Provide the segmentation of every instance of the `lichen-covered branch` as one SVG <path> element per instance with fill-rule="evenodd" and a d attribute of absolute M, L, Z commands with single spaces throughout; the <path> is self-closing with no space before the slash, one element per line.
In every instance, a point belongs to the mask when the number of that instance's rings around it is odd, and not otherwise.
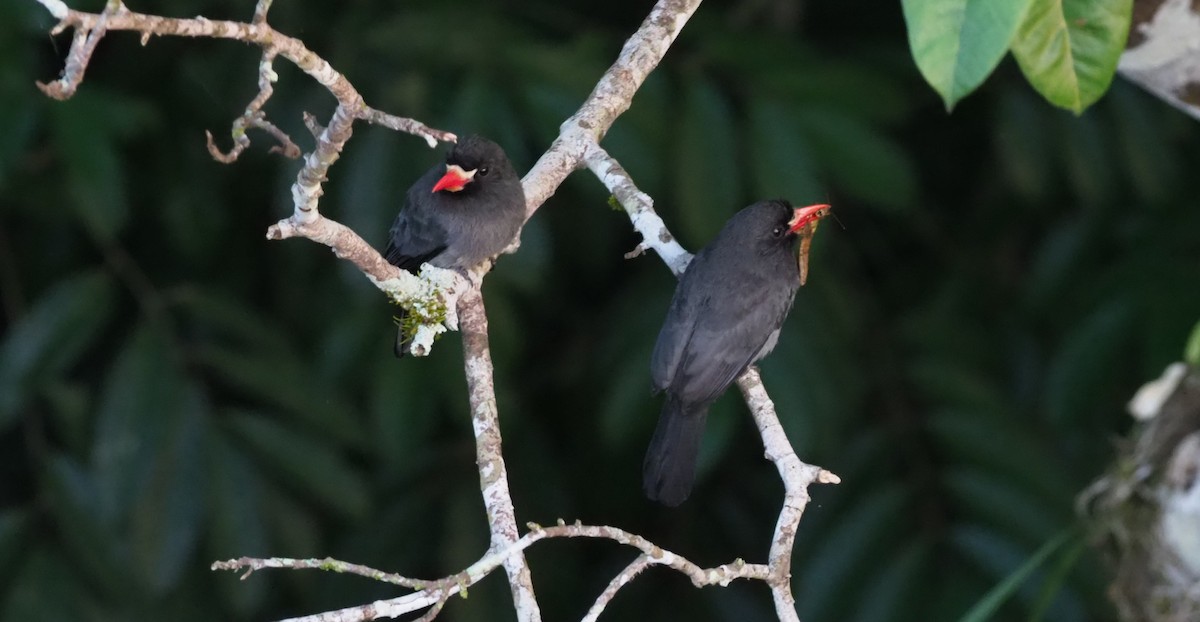
<path fill-rule="evenodd" d="M 491 536 L 491 551 L 508 548 L 519 539 L 515 513 L 508 486 L 507 471 L 503 457 L 499 418 L 494 385 L 494 377 L 487 332 L 488 324 L 482 296 L 478 285 L 468 289 L 459 300 L 459 314 L 469 401 L 472 408 L 472 425 L 476 442 L 476 459 Z M 538 622 L 542 618 L 533 589 L 531 575 L 523 554 L 518 551 L 505 558 L 504 566 L 508 576 L 518 620 Z"/>
<path fill-rule="evenodd" d="M 831 472 L 802 462 L 795 453 L 780 423 L 773 403 L 763 385 L 757 368 L 751 367 L 736 380 L 763 440 L 766 458 L 774 463 L 784 484 L 785 494 L 769 553 L 769 571 L 763 579 L 771 588 L 778 617 L 785 622 L 798 622 L 791 585 L 791 559 L 799 522 L 809 499 L 808 486 L 814 483 L 839 483 L 839 478 Z M 643 246 L 654 250 L 677 277 L 683 273 L 692 257 L 675 240 L 654 210 L 652 199 L 638 190 L 627 172 L 597 144 L 585 146 L 585 155 L 588 166 L 621 203 L 629 216 L 634 227 L 643 237 Z"/>
<path fill-rule="evenodd" d="M 585 622 L 594 621 L 619 589 L 647 567 L 657 565 L 667 567 L 686 575 L 696 587 L 725 586 L 738 579 L 768 580 L 771 568 L 762 564 L 750 564 L 740 559 L 718 566 L 705 568 L 678 554 L 657 545 L 643 537 L 615 527 L 565 523 L 561 519 L 556 526 L 544 527 L 531 523 L 527 534 L 501 547 L 492 547 L 484 556 L 462 571 L 440 579 L 424 582 L 352 564 L 329 559 L 298 560 L 279 558 L 262 559 L 242 558 L 213 563 L 213 570 L 246 571 L 245 576 L 257 569 L 273 568 L 315 569 L 356 574 L 410 587 L 416 591 L 402 596 L 353 607 L 290 619 L 283 622 L 355 622 L 385 618 L 392 618 L 442 604 L 449 598 L 464 591 L 500 567 L 507 567 L 510 559 L 523 558 L 524 551 L 541 540 L 560 538 L 582 538 L 605 539 L 640 550 L 639 557 L 615 577 L 583 619 Z M 437 610 L 430 610 L 423 619 L 432 619 Z"/>
<path fill-rule="evenodd" d="M 523 179 L 528 218 L 553 194 L 570 173 L 580 166 L 588 146 L 599 142 L 619 115 L 629 109 L 634 95 L 665 55 L 667 51 L 702 0 L 659 0 L 639 28 L 626 42 L 617 60 L 605 73 L 577 112 L 560 126 L 560 134 Z"/>
<path fill-rule="evenodd" d="M 454 135 L 368 107 L 350 82 L 300 41 L 273 30 L 266 22 L 271 0 L 259 0 L 250 23 L 161 17 L 134 13 L 115 0 L 100 14 L 76 12 L 59 0 L 37 0 L 61 21 L 54 32 L 73 27 L 76 33 L 60 80 L 41 87 L 53 97 L 69 98 L 82 79 L 93 50 L 106 31 L 137 31 L 145 44 L 152 35 L 235 39 L 262 47 L 257 94 L 232 126 L 233 147 L 224 154 L 208 139 L 214 158 L 230 162 L 249 145 L 246 128 L 261 128 L 276 137 L 285 155 L 300 151 L 288 136 L 267 120 L 261 109 L 271 96 L 277 77 L 271 65 L 278 56 L 289 60 L 329 90 L 339 104 L 325 127 L 308 117 L 304 120 L 316 139 L 292 187 L 294 213 L 269 228 L 268 239 L 304 237 L 329 246 L 337 256 L 352 262 L 376 285 L 400 303 L 421 313 L 438 308 L 414 340 L 413 353 L 424 354 L 438 332 L 461 323 L 481 487 L 493 535 L 488 554 L 464 571 L 437 581 L 425 582 L 333 560 L 243 559 L 214 564 L 214 569 L 317 568 L 359 574 L 416 590 L 399 598 L 298 618 L 305 622 L 336 622 L 394 617 L 428 608 L 421 620 L 432 620 L 449 599 L 502 565 L 508 573 L 519 621 L 541 619 L 523 551 L 537 540 L 554 537 L 606 538 L 638 549 L 641 554 L 609 583 L 583 620 L 595 620 L 620 589 L 650 565 L 664 565 L 687 575 L 696 586 L 725 585 L 735 579 L 762 580 L 770 585 L 781 620 L 796 620 L 790 585 L 790 566 L 797 525 L 808 501 L 807 485 L 837 482 L 834 474 L 801 462 L 791 448 L 755 369 L 748 370 L 738 382 L 762 435 L 767 457 L 775 463 L 785 484 L 785 498 L 766 565 L 741 561 L 705 569 L 640 537 L 617 528 L 562 524 L 547 528 L 533 526 L 531 532 L 519 538 L 504 465 L 487 334 L 487 321 L 479 286 L 485 269 L 474 269 L 469 277 L 425 266 L 419 279 L 390 265 L 355 232 L 321 215 L 317 207 L 325 178 L 360 120 L 421 136 L 430 144 L 455 140 Z M 676 275 L 681 274 L 691 257 L 674 239 L 654 210 L 651 198 L 637 189 L 627 173 L 598 144 L 618 116 L 628 109 L 635 94 L 699 5 L 701 0 L 659 0 L 577 112 L 562 125 L 560 134 L 523 180 L 529 218 L 574 170 L 585 164 L 625 207 L 644 241 L 640 248 L 654 249 Z"/>
<path fill-rule="evenodd" d="M 275 58 L 286 58 L 325 87 L 339 103 L 328 123 L 315 134 L 315 147 L 306 155 L 291 189 L 294 213 L 268 229 L 268 240 L 304 236 L 332 247 L 338 256 L 353 260 L 361 268 L 366 264 L 378 269 L 364 272 L 397 303 L 407 307 L 412 300 L 422 307 L 454 308 L 453 293 L 433 289 L 391 271 L 382 269 L 383 260 L 374 249 L 340 225 L 322 218 L 317 203 L 323 192 L 322 185 L 352 133 L 354 122 L 362 120 L 423 137 L 432 148 L 439 141 L 456 141 L 453 133 L 433 129 L 415 120 L 392 116 L 367 106 L 355 87 L 326 61 L 306 47 L 302 41 L 275 30 L 265 22 L 270 0 L 259 0 L 251 23 L 202 18 L 171 18 L 132 12 L 118 0 L 111 0 L 100 14 L 74 11 L 58 0 L 38 0 L 59 22 L 53 33 L 72 27 L 76 33 L 61 77 L 53 83 L 38 85 L 46 94 L 62 100 L 71 96 L 81 82 L 94 49 L 106 32 L 131 31 L 142 33 L 143 45 L 153 36 L 201 37 L 236 40 L 259 46 L 264 51 L 258 69 L 258 93 L 232 125 L 231 136 L 235 145 L 227 152 L 220 151 L 210 133 L 206 135 L 207 147 L 215 160 L 230 163 L 251 143 L 245 131 L 251 127 L 267 130 L 280 144 L 272 149 L 295 159 L 301 151 L 284 132 L 265 118 L 262 108 L 271 96 L 278 77 L 272 66 Z M 435 335 L 445 330 L 444 324 L 432 322 L 416 327 L 412 350 L 418 356 L 428 353 Z"/>
<path fill-rule="evenodd" d="M 664 222 L 654 210 L 652 198 L 637 188 L 632 179 L 619 163 L 597 144 L 593 142 L 585 147 L 585 162 L 589 169 L 613 195 L 626 211 L 634 227 L 644 238 L 638 249 L 653 249 L 677 277 L 684 272 L 692 256 L 681 246 L 667 229 Z M 635 251 L 628 256 L 638 255 L 640 251 Z"/>
<path fill-rule="evenodd" d="M 1190 0 L 1135 0 L 1131 27 L 1127 48 L 1120 58 L 1118 72 L 1127 79 L 1141 86 L 1166 102 L 1194 118 L 1200 121 L 1200 56 L 1195 53 L 1195 42 L 1200 39 L 1200 7 Z"/>
<path fill-rule="evenodd" d="M 804 463 L 798 458 L 781 425 L 773 403 L 766 391 L 757 368 L 751 367 L 736 380 L 763 440 L 766 458 L 775 464 L 785 488 L 784 501 L 777 521 L 769 554 L 770 577 L 766 581 L 770 585 L 777 612 L 781 621 L 798 621 L 791 586 L 791 561 L 799 522 L 810 498 L 807 488 L 813 483 L 832 484 L 840 483 L 838 476 L 824 469 Z"/>

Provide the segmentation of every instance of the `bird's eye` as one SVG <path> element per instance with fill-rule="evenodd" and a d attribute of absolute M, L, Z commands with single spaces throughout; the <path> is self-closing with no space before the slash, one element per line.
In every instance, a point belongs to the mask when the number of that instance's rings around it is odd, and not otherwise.
<path fill-rule="evenodd" d="M 487 176 L 489 172 L 489 169 L 485 167 L 481 167 L 483 168 L 480 168 L 478 174 L 481 176 Z"/>
<path fill-rule="evenodd" d="M 782 235 L 786 229 L 781 226 L 777 226 L 772 230 L 772 234 L 777 237 Z"/>

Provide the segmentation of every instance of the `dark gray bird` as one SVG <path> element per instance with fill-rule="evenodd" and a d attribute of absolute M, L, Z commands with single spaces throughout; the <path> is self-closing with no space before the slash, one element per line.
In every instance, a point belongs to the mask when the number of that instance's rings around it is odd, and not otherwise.
<path fill-rule="evenodd" d="M 746 368 L 772 351 L 801 282 L 801 270 L 793 249 L 797 233 L 829 212 L 827 204 L 794 209 L 787 201 L 777 200 L 757 202 L 734 215 L 714 239 L 696 255 L 681 277 L 653 351 L 650 367 L 654 391 L 666 391 L 666 400 L 644 461 L 644 491 L 648 498 L 675 507 L 687 498 L 692 488 L 696 462 L 709 407 Z"/>
<path fill-rule="evenodd" d="M 449 152 L 443 165 L 435 165 L 409 188 L 404 205 L 393 223 L 384 256 L 391 264 L 415 274 L 425 262 L 440 268 L 466 270 L 499 253 L 513 241 L 524 221 L 525 200 L 520 178 L 502 148 L 490 140 L 475 135 L 463 137 Z M 402 331 L 398 330 L 395 351 L 398 357 L 403 357 L 407 347 Z"/>

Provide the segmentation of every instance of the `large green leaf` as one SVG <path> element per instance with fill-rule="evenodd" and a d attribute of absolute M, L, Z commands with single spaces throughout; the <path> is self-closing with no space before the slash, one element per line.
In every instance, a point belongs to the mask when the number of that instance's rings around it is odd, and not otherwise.
<path fill-rule="evenodd" d="M 795 110 L 795 119 L 804 132 L 815 158 L 820 166 L 844 192 L 880 207 L 898 211 L 906 210 L 914 204 L 918 190 L 915 167 L 909 155 L 892 140 L 859 120 L 832 108 L 805 107 Z"/>
<path fill-rule="evenodd" d="M 162 596 L 177 588 L 193 557 L 203 527 L 204 509 L 204 457 L 208 449 L 206 422 L 209 414 L 203 397 L 195 387 L 187 386 L 174 408 L 171 433 L 158 448 L 151 465 L 152 471 L 144 489 L 134 501 L 127 531 L 133 560 L 150 592 Z"/>
<path fill-rule="evenodd" d="M 1200 322 L 1198 322 L 1192 331 L 1185 347 L 1184 360 L 1193 367 L 1200 367 Z"/>
<path fill-rule="evenodd" d="M 1068 529 L 1056 535 L 1046 542 L 1020 566 L 1014 570 L 991 590 L 961 618 L 960 622 L 985 622 L 991 619 L 1005 601 L 1016 592 L 1047 559 L 1074 539 L 1081 537 L 1076 529 Z M 971 536 L 980 536 L 977 540 L 982 541 L 982 534 L 960 532 L 960 542 L 966 542 L 972 540 Z"/>
<path fill-rule="evenodd" d="M 0 620 L 37 622 L 94 620 L 111 618 L 88 617 L 89 612 L 94 613 L 96 604 L 89 596 L 85 587 L 80 581 L 78 565 L 53 547 L 44 547 L 33 552 L 24 563 L 12 569 L 13 581 L 5 583 L 0 595 L 5 597 L 0 603 Z"/>
<path fill-rule="evenodd" d="M 751 144 L 749 163 L 751 167 L 750 176 L 756 196 L 786 198 L 796 203 L 812 203 L 821 201 L 825 194 L 818 179 L 811 151 L 789 111 L 777 101 L 757 99 L 750 103 L 749 133 Z"/>
<path fill-rule="evenodd" d="M 142 327 L 135 333 L 118 355 L 106 380 L 95 419 L 91 456 L 92 467 L 105 516 L 114 521 L 123 519 L 122 513 L 133 509 L 135 501 L 154 474 L 155 462 L 179 416 L 178 404 L 182 401 L 183 381 L 180 371 L 171 359 L 171 354 L 164 336 L 152 328 Z"/>
<path fill-rule="evenodd" d="M 214 560 L 248 556 L 268 556 L 272 553 L 269 548 L 262 508 L 264 502 L 261 475 L 250 460 L 220 435 L 213 435 L 207 460 L 208 470 L 208 519 L 206 525 L 207 540 L 204 550 L 207 556 Z M 266 594 L 267 583 L 260 581 L 232 582 L 218 581 L 218 588 L 232 610 L 242 618 L 260 604 Z"/>
<path fill-rule="evenodd" d="M 740 188 L 738 172 L 736 132 L 733 122 L 734 114 L 724 95 L 709 80 L 696 76 L 689 81 L 683 98 L 677 146 L 674 155 L 675 204 L 674 209 L 679 222 L 672 230 L 689 244 L 695 244 L 697 248 L 711 239 L 729 217 L 743 206 L 737 204 Z"/>
<path fill-rule="evenodd" d="M 368 512 L 370 499 L 363 476 L 329 445 L 325 439 L 320 440 L 300 434 L 267 417 L 250 412 L 234 411 L 228 415 L 228 427 L 260 464 L 274 472 L 281 483 L 292 490 L 299 492 L 306 501 L 313 501 L 343 517 L 354 519 L 363 517 Z"/>
<path fill-rule="evenodd" d="M 56 532 L 61 539 L 73 565 L 83 570 L 91 580 L 102 587 L 106 593 L 115 598 L 125 598 L 136 592 L 129 581 L 128 560 L 120 551 L 121 544 L 111 518 L 104 515 L 101 496 L 92 476 L 73 460 L 63 456 L 53 456 L 44 471 L 45 491 Z"/>
<path fill-rule="evenodd" d="M 14 508 L 0 512 L 0 582 L 6 582 L 7 578 L 11 577 L 11 570 L 20 550 L 28 540 L 31 524 L 30 512 L 20 508 Z"/>
<path fill-rule="evenodd" d="M 907 26 L 909 43 L 914 58 L 923 76 L 941 96 L 948 110 L 952 109 L 955 103 L 978 87 L 995 68 L 1008 48 L 1025 12 L 1030 0 L 903 0 L 902 5 Z"/>
<path fill-rule="evenodd" d="M 836 619 L 835 608 L 850 604 L 848 593 L 836 587 L 845 581 L 849 581 L 876 564 L 875 556 L 879 547 L 901 543 L 899 532 L 907 527 L 906 521 L 897 518 L 910 515 L 905 510 L 910 505 L 909 492 L 896 483 L 884 482 L 877 488 L 864 492 L 860 499 L 802 562 L 802 567 L 793 570 L 797 601 L 802 607 L 801 613 L 805 619 Z"/>
<path fill-rule="evenodd" d="M 314 384 L 311 373 L 300 365 L 293 356 L 268 352 L 261 349 L 231 349 L 209 344 L 197 350 L 194 356 L 233 389 L 264 404 L 277 407 L 295 415 L 308 427 L 318 432 L 328 441 L 359 447 L 366 443 L 366 435 L 359 417 L 348 405 Z"/>
<path fill-rule="evenodd" d="M 1030 83 L 1050 102 L 1079 114 L 1102 96 L 1109 86 L 1115 73 L 1120 55 L 1124 49 L 1131 22 L 1132 0 L 1032 0 L 1012 45 L 1013 54 Z"/>
<path fill-rule="evenodd" d="M 74 363 L 92 342 L 107 322 L 112 311 L 114 292 L 110 280 L 101 273 L 88 273 L 61 282 L 45 292 L 28 312 L 13 326 L 0 346 L 0 432 L 13 421 L 25 401 L 42 382 Z"/>

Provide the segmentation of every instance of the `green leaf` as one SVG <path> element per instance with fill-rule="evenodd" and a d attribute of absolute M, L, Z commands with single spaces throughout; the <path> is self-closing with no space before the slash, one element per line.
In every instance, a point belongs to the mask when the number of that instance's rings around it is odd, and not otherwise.
<path fill-rule="evenodd" d="M 270 556 L 262 507 L 264 502 L 262 481 L 259 472 L 244 454 L 219 435 L 212 435 L 207 458 L 208 510 L 206 556 L 211 559 L 226 559 L 244 556 Z M 241 614 L 227 618 L 247 619 L 253 610 L 259 606 L 266 595 L 267 583 L 259 581 L 236 582 L 218 581 L 217 588 L 233 613 Z"/>
<path fill-rule="evenodd" d="M 365 516 L 369 508 L 370 497 L 362 476 L 328 445 L 328 439 L 320 440 L 302 435 L 265 416 L 243 411 L 235 411 L 229 415 L 229 428 L 243 443 L 261 464 L 275 473 L 282 484 L 301 494 L 306 501 L 314 501 L 346 518 L 357 519 Z"/>
<path fill-rule="evenodd" d="M 811 203 L 820 201 L 825 194 L 818 179 L 811 151 L 789 111 L 776 101 L 757 99 L 750 103 L 749 120 L 751 178 L 756 196 L 769 197 L 784 197 L 796 203 Z"/>
<path fill-rule="evenodd" d="M 45 292 L 28 312 L 13 326 L 0 346 L 0 432 L 13 421 L 26 400 L 46 381 L 77 361 L 108 322 L 114 302 L 114 290 L 107 276 L 92 272 L 61 282 Z"/>
<path fill-rule="evenodd" d="M 54 456 L 49 461 L 44 476 L 46 496 L 56 529 L 63 541 L 64 547 L 71 558 L 71 564 L 80 568 L 108 594 L 118 599 L 126 597 L 134 589 L 130 586 L 127 560 L 117 547 L 119 542 L 111 518 L 103 514 L 101 496 L 92 476 L 77 463 L 64 456 Z"/>
<path fill-rule="evenodd" d="M 795 110 L 795 119 L 803 131 L 820 166 L 842 190 L 860 199 L 897 212 L 905 211 L 914 205 L 918 190 L 915 167 L 909 155 L 893 141 L 868 125 L 835 109 L 805 107 Z"/>
<path fill-rule="evenodd" d="M 134 500 L 127 532 L 134 565 L 152 594 L 162 596 L 177 588 L 196 548 L 203 527 L 204 509 L 203 496 L 197 492 L 204 489 L 204 456 L 208 450 L 206 422 L 208 418 L 203 397 L 195 387 L 187 386 L 174 407 L 174 415 L 159 411 L 160 416 L 169 417 L 172 423 L 171 436 L 158 446 L 144 490 Z"/>
<path fill-rule="evenodd" d="M 196 350 L 195 358 L 211 370 L 233 389 L 259 401 L 264 405 L 274 406 L 296 415 L 305 425 L 323 436 L 326 440 L 355 447 L 366 445 L 366 434 L 359 418 L 346 404 L 314 384 L 311 372 L 300 366 L 292 356 L 248 349 L 233 350 L 209 344 Z"/>
<path fill-rule="evenodd" d="M 1088 420 L 1088 414 L 1115 402 L 1113 391 L 1117 389 L 1115 372 L 1130 342 L 1134 323 L 1134 314 L 1131 305 L 1121 300 L 1115 300 L 1104 305 L 1078 323 L 1067 336 L 1048 371 L 1046 382 L 1046 404 L 1052 421 L 1061 425 L 1077 425 Z"/>
<path fill-rule="evenodd" d="M 0 512 L 0 580 L 10 576 L 9 571 L 28 537 L 31 518 L 28 511 L 22 508 L 15 508 Z"/>
<path fill-rule="evenodd" d="M 701 77 L 694 77 L 687 85 L 682 104 L 682 115 L 675 156 L 675 206 L 679 223 L 674 231 L 696 249 L 713 237 L 730 216 L 743 206 L 737 204 L 739 193 L 736 130 L 731 120 L 736 117 L 726 99 L 710 81 Z"/>
<path fill-rule="evenodd" d="M 90 455 L 104 516 L 113 521 L 125 519 L 119 513 L 132 510 L 138 497 L 154 475 L 156 461 L 168 439 L 169 432 L 177 422 L 183 387 L 181 372 L 172 360 L 165 337 L 154 329 L 143 326 L 130 338 L 113 363 L 99 400 Z"/>
<path fill-rule="evenodd" d="M 913 56 L 923 76 L 942 97 L 948 111 L 961 99 L 980 85 L 995 68 L 1008 48 L 1031 0 L 903 0 L 902 5 L 907 26 L 909 43 Z"/>
<path fill-rule="evenodd" d="M 97 604 L 81 582 L 77 565 L 74 560 L 66 559 L 55 547 L 47 546 L 36 549 L 24 563 L 12 569 L 13 580 L 4 584 L 3 598 L 0 602 L 0 620 L 13 621 L 42 621 L 89 620 L 106 619 L 96 616 Z"/>
<path fill-rule="evenodd" d="M 111 240 L 119 234 L 128 218 L 128 203 L 124 171 L 116 140 L 104 116 L 103 107 L 94 101 L 94 93 L 81 92 L 70 100 L 54 106 L 51 118 L 55 144 L 61 153 L 66 167 L 66 186 L 71 198 L 70 203 L 90 233 L 96 238 Z"/>
<path fill-rule="evenodd" d="M 895 482 L 884 482 L 879 486 L 860 495 L 860 501 L 849 509 L 837 524 L 802 562 L 803 572 L 794 572 L 795 577 L 803 576 L 805 580 L 796 584 L 796 599 L 806 610 L 801 611 L 803 619 L 838 619 L 834 609 L 845 604 L 847 593 L 835 587 L 877 565 L 876 552 L 887 543 L 899 543 L 901 531 L 909 528 L 907 521 L 897 518 L 908 515 L 906 508 L 910 506 L 909 493 Z"/>
<path fill-rule="evenodd" d="M 998 611 L 1000 606 L 1052 555 L 1072 540 L 1081 537 L 1078 530 L 1071 528 L 1059 533 L 1044 544 L 1023 564 L 1016 569 L 990 591 L 960 619 L 960 622 L 987 622 Z"/>
<path fill-rule="evenodd" d="M 1192 331 L 1185 348 L 1184 359 L 1188 364 L 1194 368 L 1200 367 L 1200 322 L 1198 322 Z"/>
<path fill-rule="evenodd" d="M 1102 96 L 1111 83 L 1130 28 L 1133 0 L 1032 0 L 1012 45 L 1013 54 L 1029 82 L 1051 103 L 1079 114 Z"/>

